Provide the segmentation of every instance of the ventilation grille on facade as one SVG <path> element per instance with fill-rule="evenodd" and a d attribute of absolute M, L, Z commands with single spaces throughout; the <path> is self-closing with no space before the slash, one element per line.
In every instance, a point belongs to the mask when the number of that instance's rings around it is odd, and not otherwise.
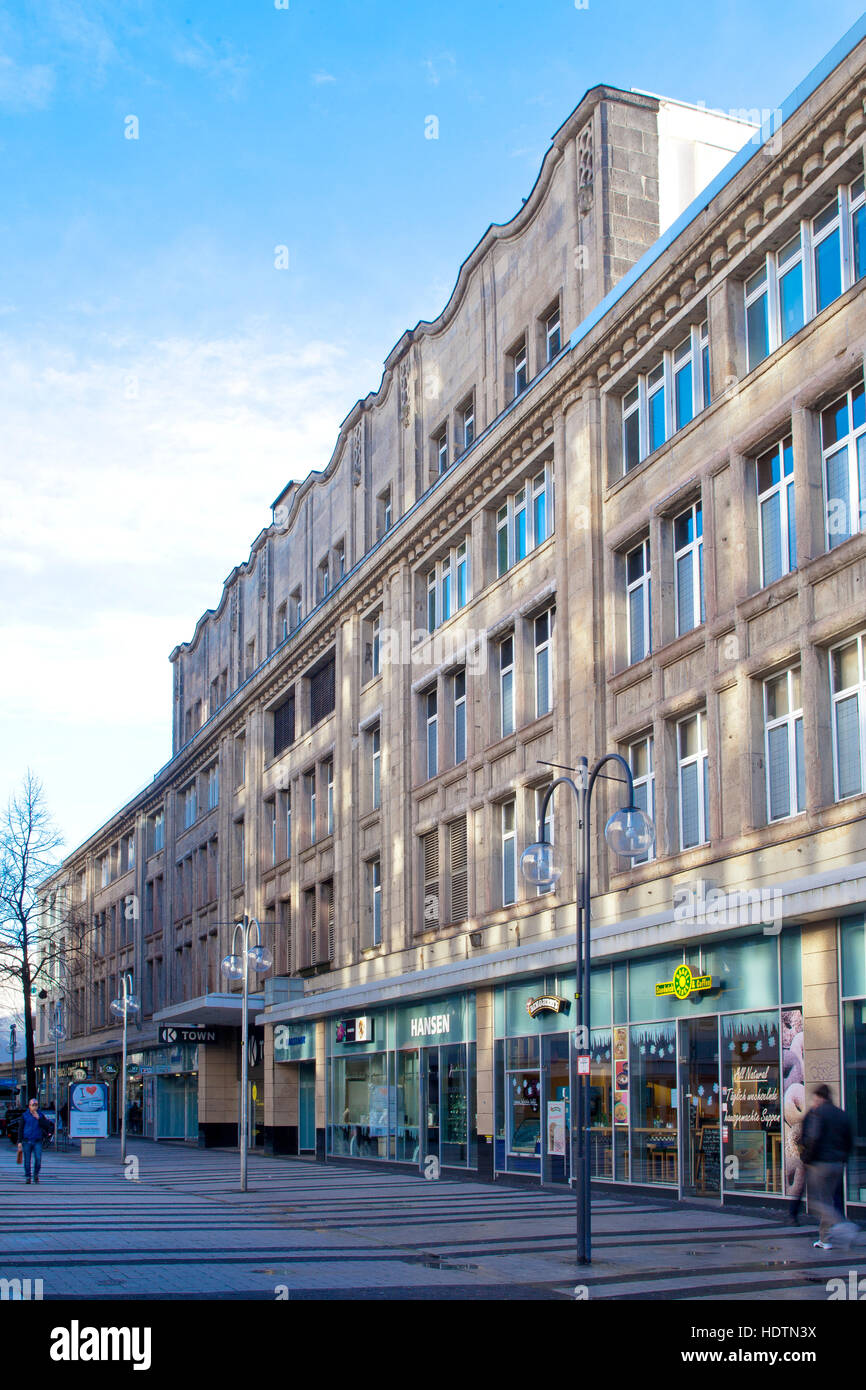
<path fill-rule="evenodd" d="M 466 822 L 463 818 L 449 825 L 450 872 L 451 878 L 451 922 L 456 923 L 465 920 L 468 915 L 468 871 Z"/>

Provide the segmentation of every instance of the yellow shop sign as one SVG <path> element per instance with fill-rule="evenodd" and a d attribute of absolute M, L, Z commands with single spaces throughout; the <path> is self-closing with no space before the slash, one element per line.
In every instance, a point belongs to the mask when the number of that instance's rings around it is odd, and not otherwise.
<path fill-rule="evenodd" d="M 689 965 L 683 964 L 678 967 L 674 974 L 673 980 L 655 984 L 655 996 L 675 995 L 679 999 L 687 999 L 692 992 L 711 990 L 717 988 L 719 983 L 718 979 L 709 975 L 693 976 Z"/>

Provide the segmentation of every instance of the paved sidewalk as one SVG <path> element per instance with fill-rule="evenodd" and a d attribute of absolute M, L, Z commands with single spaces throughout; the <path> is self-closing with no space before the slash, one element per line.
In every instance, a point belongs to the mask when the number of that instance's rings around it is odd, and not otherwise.
<path fill-rule="evenodd" d="M 445 1179 L 429 1182 L 417 1174 L 249 1156 L 249 1192 L 239 1192 L 237 1153 L 133 1140 L 128 1151 L 137 1164 L 137 1180 L 124 1176 L 117 1141 L 100 1141 L 96 1159 L 47 1151 L 40 1186 L 25 1187 L 12 1145 L 0 1146 L 0 1278 L 42 1279 L 44 1298 L 330 1298 L 573 1299 L 577 1293 L 594 1300 L 827 1300 L 827 1279 L 866 1273 L 866 1245 L 850 1251 L 815 1251 L 815 1225 L 793 1228 L 777 1218 L 659 1200 L 634 1202 L 617 1195 L 593 1200 L 593 1265 L 579 1271 L 574 1260 L 575 1203 L 569 1193 Z"/>

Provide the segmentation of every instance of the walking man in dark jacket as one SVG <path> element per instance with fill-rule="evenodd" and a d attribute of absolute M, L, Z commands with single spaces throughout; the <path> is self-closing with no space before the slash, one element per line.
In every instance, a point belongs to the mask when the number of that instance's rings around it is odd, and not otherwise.
<path fill-rule="evenodd" d="M 820 1085 L 815 1089 L 811 1108 L 804 1119 L 801 1139 L 803 1161 L 806 1166 L 810 1206 L 814 1204 L 819 1216 L 819 1235 L 814 1248 L 831 1249 L 831 1230 L 842 1244 L 850 1244 L 859 1229 L 844 1220 L 841 1197 L 843 1169 L 853 1147 L 852 1126 L 845 1112 L 833 1104 L 830 1089 L 827 1085 Z"/>
<path fill-rule="evenodd" d="M 53 1128 L 50 1121 L 39 1109 L 37 1098 L 31 1098 L 27 1109 L 21 1117 L 18 1127 L 18 1148 L 23 1151 L 26 1184 L 31 1184 L 31 1158 L 33 1161 L 33 1181 L 38 1184 L 41 1167 L 43 1138 L 50 1137 Z"/>

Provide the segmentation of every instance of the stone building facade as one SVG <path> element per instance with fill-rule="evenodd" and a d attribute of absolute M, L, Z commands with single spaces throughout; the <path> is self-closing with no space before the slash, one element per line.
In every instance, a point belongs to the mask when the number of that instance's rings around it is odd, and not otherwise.
<path fill-rule="evenodd" d="M 62 1056 L 94 1072 L 117 1047 L 106 1006 L 128 968 L 143 999 L 134 1066 L 146 1133 L 237 1143 L 239 1000 L 222 986 L 218 965 L 243 914 L 259 920 L 276 965 L 253 1004 L 253 1135 L 273 1151 L 565 1182 L 577 1061 L 573 1034 L 575 807 L 558 791 L 548 826 L 563 868 L 557 891 L 543 894 L 522 880 L 518 855 L 533 839 L 551 768 L 615 750 L 627 758 L 657 834 L 652 856 L 636 865 L 610 855 L 600 831 L 623 789 L 602 781 L 593 810 L 593 976 L 589 1076 L 595 1178 L 737 1200 L 788 1196 L 801 1181 L 795 1141 L 810 1081 L 840 1086 L 859 1127 L 847 1201 L 866 1202 L 866 844 L 866 585 L 864 369 L 866 38 L 853 30 L 759 131 L 740 120 L 605 87 L 591 90 L 554 137 L 533 190 L 511 223 L 490 228 L 464 263 L 443 314 L 405 334 L 388 357 L 380 387 L 349 412 L 328 466 L 275 498 L 271 520 L 189 641 L 174 649 L 173 757 L 148 787 L 71 857 L 51 885 L 95 932 L 88 967 L 71 981 L 70 1037 Z M 198 1022 L 222 1027 L 219 1042 L 196 1049 L 156 1033 Z"/>

